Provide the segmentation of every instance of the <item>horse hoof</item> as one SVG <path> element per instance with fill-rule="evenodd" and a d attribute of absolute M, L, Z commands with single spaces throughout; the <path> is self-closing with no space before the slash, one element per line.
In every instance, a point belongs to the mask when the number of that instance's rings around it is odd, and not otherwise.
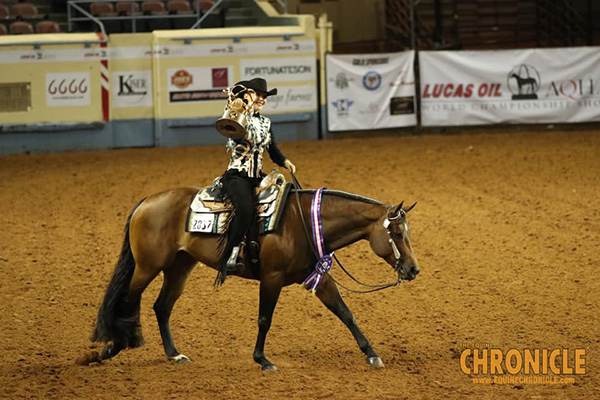
<path fill-rule="evenodd" d="M 371 367 L 379 369 L 384 368 L 384 365 L 382 361 L 379 357 L 368 357 L 366 361 L 367 361 L 367 364 Z"/>
<path fill-rule="evenodd" d="M 106 360 L 111 358 L 118 354 L 120 350 L 118 350 L 111 344 L 104 346 L 100 358 L 102 360 Z"/>
<path fill-rule="evenodd" d="M 266 371 L 268 370 L 272 371 L 276 371 L 278 370 L 277 366 L 273 364 L 268 364 L 270 365 L 266 365 L 262 366 L 262 370 Z"/>
<path fill-rule="evenodd" d="M 174 362 L 178 364 L 182 364 L 187 363 L 192 361 L 186 356 L 182 354 L 180 354 L 174 357 L 169 357 L 169 360 Z"/>

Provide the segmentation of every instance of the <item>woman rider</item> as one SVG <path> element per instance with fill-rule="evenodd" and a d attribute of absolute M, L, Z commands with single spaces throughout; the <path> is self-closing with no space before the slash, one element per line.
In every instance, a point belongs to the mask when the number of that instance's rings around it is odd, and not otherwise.
<path fill-rule="evenodd" d="M 261 78 L 255 78 L 250 80 L 238 82 L 234 87 L 234 94 L 238 99 L 242 99 L 246 102 L 254 100 L 253 107 L 246 121 L 246 135 L 240 139 L 228 139 L 227 149 L 231 151 L 231 158 L 227 169 L 220 179 L 225 192 L 235 208 L 234 216 L 229 226 L 227 242 L 221 257 L 216 283 L 221 284 L 225 281 L 228 271 L 235 270 L 240 250 L 240 243 L 245 235 L 249 238 L 258 239 L 258 233 L 254 222 L 255 214 L 255 189 L 265 175 L 262 170 L 263 154 L 266 149 L 272 161 L 294 173 L 296 169 L 293 163 L 284 156 L 276 144 L 271 125 L 271 120 L 259 113 L 267 103 L 268 96 L 277 94 L 277 88 L 267 90 L 267 82 Z M 258 245 L 248 243 L 247 250 L 258 252 Z M 244 90 L 240 86 L 253 90 L 254 92 Z M 258 253 L 251 256 L 258 258 Z"/>

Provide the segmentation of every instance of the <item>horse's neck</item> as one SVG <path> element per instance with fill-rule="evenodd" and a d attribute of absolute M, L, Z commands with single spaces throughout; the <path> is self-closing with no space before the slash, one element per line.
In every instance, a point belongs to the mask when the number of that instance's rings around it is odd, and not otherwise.
<path fill-rule="evenodd" d="M 381 205 L 366 203 L 359 200 L 344 199 L 325 195 L 323 199 L 321 212 L 325 245 L 327 251 L 334 251 L 351 244 L 362 239 L 368 239 L 374 224 L 383 214 L 385 210 L 385 206 Z"/>

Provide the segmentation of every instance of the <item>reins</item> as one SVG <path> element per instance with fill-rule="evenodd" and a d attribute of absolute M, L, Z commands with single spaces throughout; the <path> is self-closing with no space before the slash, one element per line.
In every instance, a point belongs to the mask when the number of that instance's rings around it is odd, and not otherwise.
<path fill-rule="evenodd" d="M 342 264 L 333 252 L 333 258 L 343 271 L 349 277 L 359 285 L 372 288 L 368 290 L 358 290 L 352 289 L 344 285 L 337 280 L 327 271 L 327 275 L 339 286 L 353 293 L 370 293 L 397 286 L 403 281 L 399 279 L 395 282 L 384 284 L 367 284 L 360 281 L 353 276 Z M 317 259 L 320 259 L 307 226 L 306 225 L 304 216 L 300 200 L 299 193 L 298 193 L 302 188 L 294 173 L 290 171 L 295 189 L 296 199 L 301 218 L 301 222 L 312 251 Z"/>

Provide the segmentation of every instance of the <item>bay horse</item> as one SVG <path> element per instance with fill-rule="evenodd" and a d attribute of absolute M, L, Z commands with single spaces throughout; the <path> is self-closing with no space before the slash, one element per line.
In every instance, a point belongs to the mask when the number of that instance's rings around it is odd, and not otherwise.
<path fill-rule="evenodd" d="M 124 241 L 120 256 L 100 307 L 91 340 L 107 343 L 96 361 L 110 359 L 126 348 L 136 348 L 143 344 L 139 313 L 142 293 L 153 279 L 162 271 L 164 275 L 163 285 L 154 307 L 165 352 L 168 359 L 178 363 L 190 362 L 189 358 L 176 349 L 168 321 L 174 304 L 182 293 L 187 279 L 194 266 L 199 262 L 214 269 L 219 268 L 219 235 L 186 232 L 185 226 L 188 209 L 199 188 L 187 187 L 164 191 L 144 199 L 137 204 L 127 219 Z M 260 281 L 258 332 L 253 358 L 266 371 L 278 368 L 265 357 L 264 345 L 278 298 L 283 287 L 301 283 L 314 270 L 317 259 L 312 238 L 307 236 L 306 226 L 311 227 L 310 210 L 314 190 L 292 190 L 286 204 L 277 231 L 260 237 L 260 267 L 257 271 L 250 268 L 239 269 L 231 274 L 244 278 Z M 412 248 L 406 214 L 415 205 L 403 210 L 402 204 L 391 206 L 372 199 L 344 192 L 325 190 L 322 199 L 321 212 L 324 242 L 328 253 L 362 240 L 368 240 L 372 251 L 395 269 L 399 280 L 413 280 L 420 271 Z M 381 368 L 383 363 L 357 325 L 353 315 L 343 300 L 333 279 L 327 273 L 315 294 L 321 302 L 348 327 L 372 367 Z"/>

